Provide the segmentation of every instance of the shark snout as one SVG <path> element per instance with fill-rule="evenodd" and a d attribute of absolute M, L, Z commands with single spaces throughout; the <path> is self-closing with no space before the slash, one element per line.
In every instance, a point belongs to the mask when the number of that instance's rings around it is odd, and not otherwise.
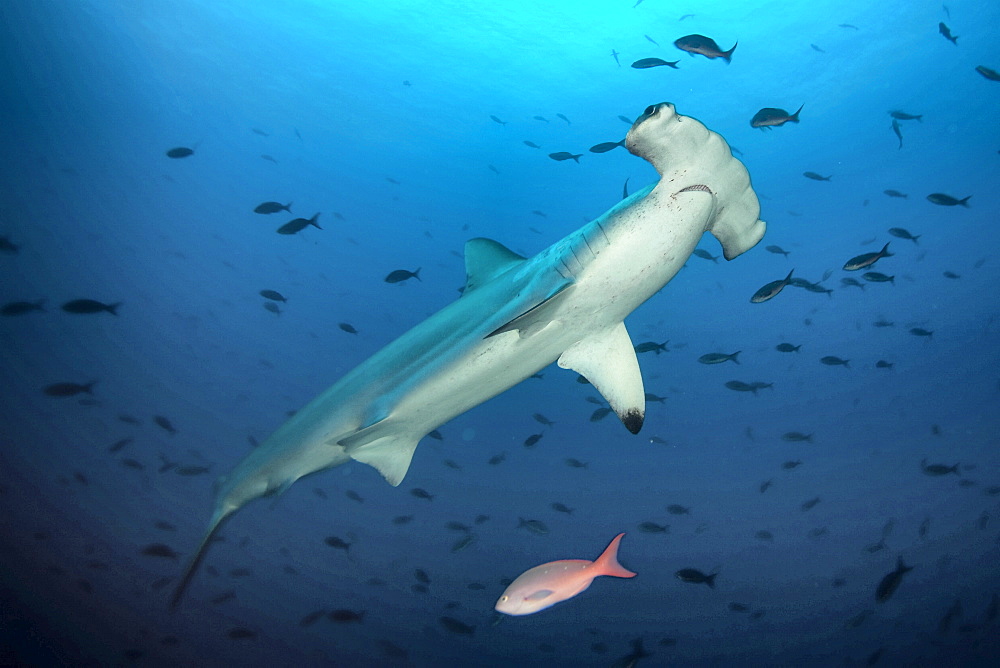
<path fill-rule="evenodd" d="M 667 102 L 663 102 L 648 106 L 643 113 L 637 119 L 633 124 L 632 128 L 633 130 L 648 119 L 660 115 L 665 109 L 671 116 L 674 112 L 674 104 Z"/>

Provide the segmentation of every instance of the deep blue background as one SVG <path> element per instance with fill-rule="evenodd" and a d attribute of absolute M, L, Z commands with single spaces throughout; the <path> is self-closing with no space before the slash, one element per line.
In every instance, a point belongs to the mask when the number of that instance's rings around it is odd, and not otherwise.
<path fill-rule="evenodd" d="M 610 665 L 640 636 L 654 665 L 837 665 L 866 662 L 880 647 L 882 663 L 988 665 L 1000 657 L 997 623 L 986 614 L 998 583 L 1000 339 L 996 297 L 1000 86 L 973 71 L 978 64 L 1000 70 L 997 3 L 741 2 L 574 2 L 154 2 L 16 0 L 0 3 L 0 232 L 21 250 L 0 256 L 0 302 L 46 299 L 46 311 L 0 319 L 0 502 L 4 660 L 73 663 L 340 665 Z M 592 424 L 593 390 L 555 367 L 441 427 L 443 441 L 424 439 L 402 486 L 392 489 L 372 468 L 354 463 L 301 481 L 276 502 L 255 502 L 229 522 L 179 612 L 168 612 L 169 586 L 205 529 L 213 483 L 287 416 L 371 354 L 459 294 L 464 240 L 484 235 L 531 255 L 616 204 L 626 177 L 632 192 L 656 179 L 650 165 L 620 149 L 598 156 L 588 146 L 621 138 L 646 105 L 667 99 L 724 136 L 742 155 L 761 200 L 768 231 L 762 244 L 729 264 L 692 257 L 685 271 L 626 321 L 635 342 L 669 340 L 670 353 L 640 356 L 647 391 L 669 398 L 649 406 L 644 432 L 632 437 L 613 416 Z M 622 563 L 640 574 L 633 580 L 601 579 L 579 597 L 533 616 L 497 620 L 492 608 L 506 578 L 553 558 L 594 558 L 620 530 Z M 844 288 L 842 263 L 889 241 L 894 255 L 876 265 L 896 283 Z M 789 288 L 768 304 L 749 304 L 751 293 L 790 270 L 834 289 L 830 296 Z M 262 200 L 292 201 L 295 215 L 320 213 L 321 226 L 291 237 L 274 234 L 291 216 L 252 213 Z M 683 54 L 671 42 L 689 32 L 713 36 L 725 50 L 740 40 L 731 64 Z M 763 133 L 747 123 L 760 107 L 804 106 L 800 122 Z M 57 305 L 79 296 L 122 303 L 118 316 L 64 314 Z M 901 554 L 913 568 L 889 602 L 877 604 L 873 591 Z M 45 397 L 49 383 L 98 381 L 92 399 Z M 365 611 L 363 622 L 298 624 L 307 613 L 323 609 Z M 475 544 L 455 554 L 449 520 L 469 524 L 482 513 Z M 719 572 L 715 590 L 674 578 L 685 566 Z M 161 459 L 212 468 L 207 476 L 158 473 Z M 933 191 L 971 198 L 969 208 L 935 206 L 925 199 Z M 700 354 L 738 351 L 741 365 L 704 366 Z M 757 396 L 725 389 L 728 380 L 774 382 Z M 902 150 L 889 124 L 893 108 L 924 116 L 902 124 Z M 182 555 L 178 561 L 141 555 L 149 543 L 167 543 Z M 644 56 L 680 61 L 678 70 L 629 68 Z M 265 287 L 288 296 L 279 316 L 262 308 Z M 384 283 L 390 270 L 419 268 L 423 282 Z M 446 615 L 476 627 L 473 637 L 451 633 L 437 620 Z M 923 460 L 960 467 L 960 475 L 925 476 Z M 547 523 L 545 537 L 517 528 L 519 516 Z M 562 150 L 585 154 L 578 165 L 545 157 Z M 920 234 L 919 244 L 889 236 L 890 226 Z M 427 593 L 414 592 L 415 568 L 430 575 Z M 668 535 L 641 532 L 645 520 L 672 526 Z M 165 150 L 193 146 L 194 156 L 171 161 Z M 785 442 L 789 430 L 814 434 L 812 443 Z M 328 535 L 353 543 L 348 553 L 323 544 Z M 166 415 L 179 432 L 171 437 L 151 420 Z M 850 359 L 850 368 L 822 365 L 825 354 Z M 937 33 L 939 20 L 960 37 L 956 46 Z M 962 609 L 947 629 L 941 621 L 957 599 Z M 798 354 L 775 351 L 782 340 L 803 345 Z M 228 637 L 237 626 L 257 633 L 253 640 Z M 691 507 L 690 515 L 668 515 L 668 503 Z M 804 170 L 833 176 L 827 183 L 802 178 Z M 557 423 L 546 430 L 531 417 L 537 411 Z M 891 520 L 884 550 L 869 552 Z M 535 432 L 545 435 L 532 450 L 521 444 Z M 554 501 L 575 509 L 571 517 L 551 510 Z M 414 486 L 430 491 L 433 502 L 411 496 Z M 708 235 L 700 247 L 722 254 Z"/>

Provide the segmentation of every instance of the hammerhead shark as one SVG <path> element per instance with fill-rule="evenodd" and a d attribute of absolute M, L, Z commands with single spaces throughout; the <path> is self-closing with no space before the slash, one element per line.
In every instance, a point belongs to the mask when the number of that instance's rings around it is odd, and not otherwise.
<path fill-rule="evenodd" d="M 651 163 L 660 175 L 659 181 L 627 197 L 603 215 L 528 259 L 487 238 L 471 239 L 464 248 L 467 280 L 462 296 L 373 355 L 300 410 L 240 462 L 230 474 L 217 480 L 214 509 L 206 532 L 172 597 L 172 607 L 179 603 L 215 535 L 228 517 L 254 499 L 283 492 L 301 477 L 355 460 L 375 467 L 393 487 L 404 479 L 419 440 L 442 424 L 539 372 L 553 361 L 584 376 L 598 390 L 631 433 L 639 433 L 645 414 L 645 391 L 633 345 L 622 320 L 674 278 L 707 230 L 719 240 L 728 261 L 752 248 L 763 237 L 766 227 L 746 167 L 733 156 L 725 140 L 695 119 L 677 114 L 670 102 L 648 106 L 626 135 L 626 149 Z"/>

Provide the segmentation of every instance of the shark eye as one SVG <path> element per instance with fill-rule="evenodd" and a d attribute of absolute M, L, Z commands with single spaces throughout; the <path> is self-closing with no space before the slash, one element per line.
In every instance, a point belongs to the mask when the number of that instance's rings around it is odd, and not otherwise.
<path fill-rule="evenodd" d="M 501 601 L 504 602 L 505 602 L 510 599 L 509 598 L 509 597 L 505 595 L 501 597 Z"/>
<path fill-rule="evenodd" d="M 644 114 L 646 115 L 650 115 L 654 113 L 656 109 L 656 105 L 649 105 L 645 110 Z"/>

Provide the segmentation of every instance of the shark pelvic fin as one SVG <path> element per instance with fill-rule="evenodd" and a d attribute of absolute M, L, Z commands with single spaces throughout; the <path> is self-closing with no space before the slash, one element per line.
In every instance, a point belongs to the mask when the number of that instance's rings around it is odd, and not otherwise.
<path fill-rule="evenodd" d="M 485 238 L 472 238 L 465 244 L 465 259 L 467 280 L 463 295 L 488 282 L 512 267 L 525 261 L 524 257 L 512 251 L 496 241 Z"/>
<path fill-rule="evenodd" d="M 352 459 L 369 465 L 378 470 L 391 485 L 398 486 L 406 475 L 419 439 L 414 439 L 409 434 L 398 434 L 398 425 L 394 425 L 390 420 L 384 419 L 337 442 Z"/>
<path fill-rule="evenodd" d="M 588 379 L 607 401 L 629 431 L 634 434 L 638 433 L 644 421 L 645 395 L 641 374 L 632 342 L 623 322 L 612 328 L 588 337 L 570 346 L 558 359 L 558 366 L 576 371 Z"/>
<path fill-rule="evenodd" d="M 573 281 L 568 279 L 563 282 L 546 298 L 529 309 L 487 335 L 487 338 L 509 331 L 519 331 L 522 337 L 529 336 L 540 329 L 542 325 L 552 320 L 552 311 L 562 301 L 573 286 Z"/>

